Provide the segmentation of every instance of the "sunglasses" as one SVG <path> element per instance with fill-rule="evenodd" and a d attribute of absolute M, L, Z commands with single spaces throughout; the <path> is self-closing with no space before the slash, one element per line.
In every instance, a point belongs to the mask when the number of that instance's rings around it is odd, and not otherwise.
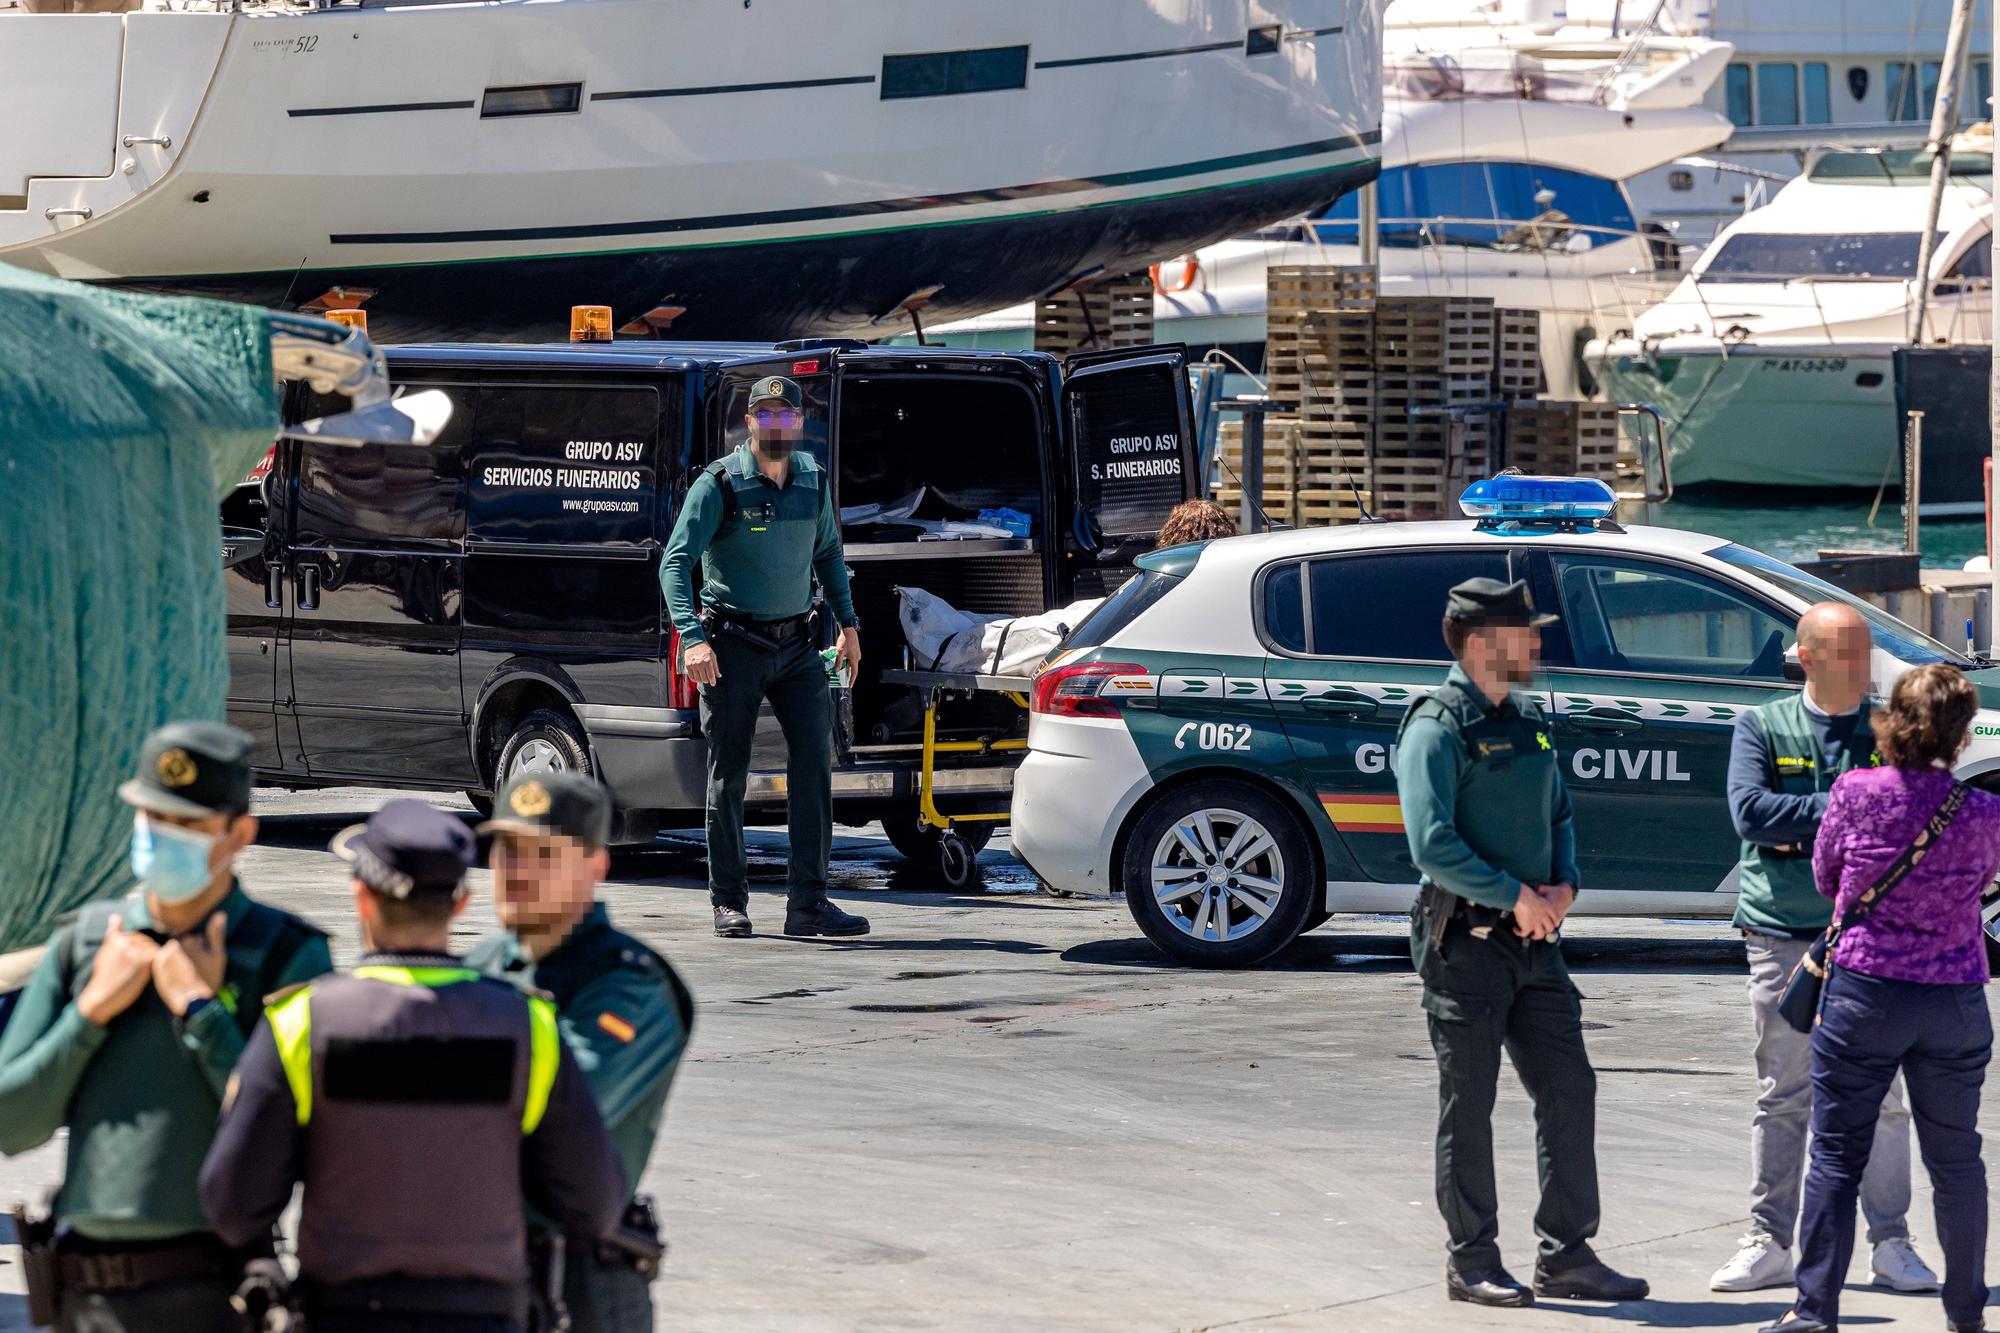
<path fill-rule="evenodd" d="M 788 408 L 779 410 L 759 410 L 753 413 L 754 418 L 761 427 L 768 428 L 776 427 L 788 430 L 799 429 L 803 423 L 803 413 L 797 409 Z"/>

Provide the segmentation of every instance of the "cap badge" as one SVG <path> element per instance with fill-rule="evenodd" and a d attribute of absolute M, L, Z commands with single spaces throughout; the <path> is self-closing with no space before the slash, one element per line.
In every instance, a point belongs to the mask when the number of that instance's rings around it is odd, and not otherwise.
<path fill-rule="evenodd" d="M 185 787 L 194 781 L 198 774 L 197 766 L 187 752 L 180 748 L 170 748 L 159 755 L 155 765 L 159 778 L 168 786 L 175 788 Z"/>
<path fill-rule="evenodd" d="M 548 791 L 537 780 L 520 784 L 510 796 L 510 806 L 514 813 L 531 817 L 543 815 L 549 811 L 552 803 Z"/>

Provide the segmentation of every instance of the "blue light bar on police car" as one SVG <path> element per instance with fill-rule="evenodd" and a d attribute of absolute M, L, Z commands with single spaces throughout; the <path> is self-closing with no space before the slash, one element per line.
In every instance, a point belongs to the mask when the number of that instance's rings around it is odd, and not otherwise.
<path fill-rule="evenodd" d="M 1509 474 L 1478 481 L 1463 491 L 1458 503 L 1465 515 L 1478 519 L 1529 521 L 1594 520 L 1611 516 L 1618 502 L 1613 490 L 1602 481 L 1584 478 Z"/>

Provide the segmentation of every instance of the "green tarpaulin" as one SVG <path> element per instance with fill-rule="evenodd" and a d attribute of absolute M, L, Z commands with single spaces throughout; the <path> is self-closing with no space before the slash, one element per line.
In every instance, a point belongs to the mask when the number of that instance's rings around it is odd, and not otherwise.
<path fill-rule="evenodd" d="M 218 302 L 148 297 L 44 278 L 0 264 L 0 741 L 9 760 L 0 773 L 0 952 L 40 943 L 56 915 L 126 887 L 130 811 L 114 797 L 146 732 L 170 718 L 222 718 L 227 678 L 218 499 L 269 447 L 279 426 L 267 312 Z"/>

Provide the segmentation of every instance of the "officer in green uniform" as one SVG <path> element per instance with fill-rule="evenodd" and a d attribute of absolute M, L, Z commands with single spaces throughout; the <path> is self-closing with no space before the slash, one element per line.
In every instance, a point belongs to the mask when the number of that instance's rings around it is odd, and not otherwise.
<path fill-rule="evenodd" d="M 867 920 L 834 907 L 826 898 L 831 836 L 832 711 L 828 680 L 814 633 L 812 586 L 815 576 L 840 627 L 837 662 L 857 671 L 860 660 L 859 636 L 829 480 L 813 456 L 798 449 L 804 430 L 803 398 L 797 383 L 773 375 L 755 382 L 748 397 L 748 440 L 729 457 L 708 466 L 690 487 L 662 562 L 662 582 L 687 674 L 700 688 L 702 730 L 707 741 L 706 826 L 709 882 L 716 934 L 727 938 L 750 936 L 742 810 L 759 708 L 768 697 L 788 745 L 788 904 L 784 932 L 796 936 L 848 936 L 868 933 Z M 698 608 L 693 574 L 698 560 L 702 576 Z"/>
<path fill-rule="evenodd" d="M 590 1084 L 629 1181 L 636 1190 L 659 1130 L 667 1095 L 691 1031 L 694 1002 L 668 961 L 639 941 L 615 929 L 595 891 L 607 873 L 611 803 L 603 787 L 591 778 L 560 772 L 519 776 L 495 797 L 494 816 L 479 831 L 494 834 L 491 856 L 496 912 L 507 931 L 482 942 L 468 956 L 468 965 L 517 984 L 537 988 L 554 1000 L 564 1041 Z M 563 1235 L 542 1218 L 531 1219 L 530 1246 L 538 1267 L 537 1285 L 547 1292 L 556 1263 L 572 1333 L 647 1333 L 654 1326 L 649 1287 L 662 1251 L 650 1198 L 630 1198 L 623 1224 L 611 1239 Z"/>
<path fill-rule="evenodd" d="M 1596 1258 L 1588 1243 L 1600 1224 L 1594 1145 L 1595 1078 L 1581 1038 L 1580 998 L 1567 973 L 1555 934 L 1575 898 L 1577 881 L 1572 811 L 1546 719 L 1534 698 L 1521 692 L 1534 675 L 1539 628 L 1555 618 L 1534 615 L 1526 584 L 1473 578 L 1450 590 L 1442 633 L 1457 662 L 1443 686 L 1407 713 L 1395 757 L 1398 792 L 1414 864 L 1423 876 L 1411 941 L 1440 1078 L 1440 1112 L 1436 1140 L 1436 1191 L 1449 1234 L 1446 1288 L 1451 1299 L 1493 1306 L 1531 1305 L 1534 1295 L 1613 1300 L 1643 1299 L 1647 1283 L 1618 1274 Z M 1541 1239 L 1533 1294 L 1501 1266 L 1491 1120 L 1503 1046 L 1534 1102 L 1541 1194 L 1534 1225 Z"/>
<path fill-rule="evenodd" d="M 138 884 L 127 898 L 90 905 L 56 932 L 0 1043 L 0 1152 L 27 1152 L 67 1127 L 65 1179 L 54 1201 L 55 1263 L 61 1282 L 55 1327 L 92 1333 L 227 1330 L 237 1326 L 228 1302 L 247 1256 L 270 1252 L 268 1228 L 233 1250 L 213 1233 L 197 1193 L 197 1179 L 229 1078 L 271 992 L 331 970 L 325 934 L 295 916 L 252 901 L 236 881 L 233 860 L 256 839 L 257 820 L 250 815 L 252 738 L 222 724 L 185 721 L 158 729 L 142 746 L 138 774 L 118 791 L 135 810 L 131 865 Z"/>
<path fill-rule="evenodd" d="M 562 1042 L 552 1001 L 483 976 L 449 952 L 451 924 L 468 903 L 463 877 L 475 857 L 474 839 L 461 820 L 419 801 L 398 798 L 334 839 L 331 850 L 354 865 L 352 891 L 365 953 L 357 967 L 274 996 L 229 1085 L 215 1139 L 199 1178 L 202 1204 L 225 1240 L 268 1233 L 302 1185 L 297 1241 L 299 1304 L 311 1333 L 524 1333 L 531 1300 L 523 1202 L 583 1236 L 609 1235 L 630 1192 L 588 1085 Z"/>

